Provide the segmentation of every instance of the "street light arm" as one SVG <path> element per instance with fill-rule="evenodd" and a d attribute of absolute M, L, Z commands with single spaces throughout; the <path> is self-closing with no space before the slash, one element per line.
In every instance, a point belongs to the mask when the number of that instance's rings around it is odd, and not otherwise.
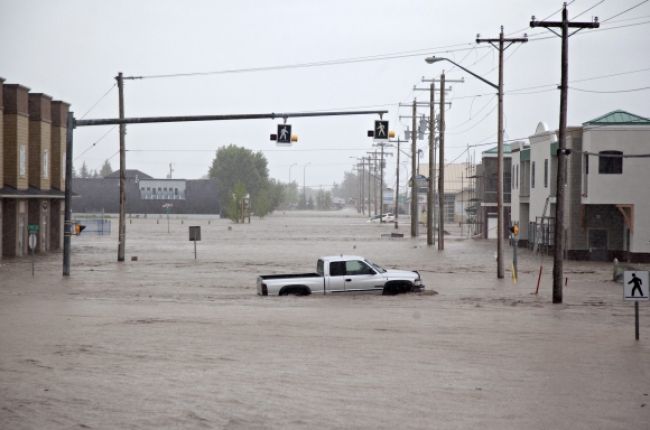
<path fill-rule="evenodd" d="M 432 64 L 438 61 L 446 61 L 450 63 L 476 78 L 482 81 L 492 87 L 498 91 L 499 90 L 499 86 L 478 75 L 475 73 L 446 57 L 437 57 L 433 56 L 425 59 L 426 63 Z"/>

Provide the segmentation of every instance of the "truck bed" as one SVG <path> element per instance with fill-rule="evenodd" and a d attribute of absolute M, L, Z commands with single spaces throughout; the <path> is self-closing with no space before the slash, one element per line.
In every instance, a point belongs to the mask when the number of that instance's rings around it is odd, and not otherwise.
<path fill-rule="evenodd" d="M 300 278 L 309 278 L 324 277 L 318 273 L 312 272 L 313 273 L 293 274 L 280 274 L 268 275 L 258 276 L 263 280 L 283 279 Z"/>

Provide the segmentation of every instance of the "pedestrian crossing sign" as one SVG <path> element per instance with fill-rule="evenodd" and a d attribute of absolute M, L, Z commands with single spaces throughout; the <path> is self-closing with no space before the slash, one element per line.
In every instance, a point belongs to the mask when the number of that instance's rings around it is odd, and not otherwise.
<path fill-rule="evenodd" d="M 650 300 L 649 271 L 624 271 L 624 300 L 629 301 L 645 301 Z"/>
<path fill-rule="evenodd" d="M 292 126 L 289 124 L 278 124 L 277 129 L 277 143 L 280 144 L 291 144 L 291 132 Z"/>
<path fill-rule="evenodd" d="M 387 141 L 389 137 L 389 122 L 382 120 L 376 120 L 374 127 L 374 141 Z"/>

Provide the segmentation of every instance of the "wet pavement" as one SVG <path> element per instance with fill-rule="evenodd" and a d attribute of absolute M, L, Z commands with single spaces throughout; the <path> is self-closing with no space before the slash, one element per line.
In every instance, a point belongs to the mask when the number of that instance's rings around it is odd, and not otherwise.
<path fill-rule="evenodd" d="M 443 252 L 426 246 L 425 236 L 410 240 L 408 224 L 399 224 L 405 239 L 386 239 L 380 235 L 396 231 L 393 226 L 368 223 L 353 212 L 286 212 L 240 225 L 209 217 L 172 217 L 168 234 L 166 217 L 133 218 L 127 223 L 126 262 L 117 264 L 117 221 L 114 217 L 112 236 L 85 234 L 73 238 L 72 272 L 69 278 L 61 277 L 61 254 L 36 257 L 36 276 L 32 279 L 30 258 L 0 261 L 0 429 L 87 428 L 104 429 L 201 428 L 246 429 L 281 428 L 323 428 L 650 429 L 650 303 L 641 303 L 641 340 L 634 341 L 634 305 L 622 300 L 622 285 L 612 281 L 611 263 L 566 262 L 564 304 L 551 305 L 551 259 L 520 250 L 518 283 L 510 279 L 511 248 L 505 247 L 506 278 L 496 279 L 495 241 L 468 239 L 450 225 Z M 254 281 L 261 274 L 313 271 L 319 255 L 358 254 L 391 268 L 420 270 L 428 292 L 388 297 L 376 295 L 288 297 L 257 297 Z M 189 225 L 201 225 L 202 241 L 197 243 L 197 260 L 187 234 Z M 539 294 L 535 294 L 540 264 L 543 268 Z"/>

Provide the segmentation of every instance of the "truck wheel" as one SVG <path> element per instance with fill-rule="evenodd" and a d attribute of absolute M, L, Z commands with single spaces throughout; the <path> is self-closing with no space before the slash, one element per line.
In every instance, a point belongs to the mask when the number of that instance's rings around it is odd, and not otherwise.
<path fill-rule="evenodd" d="M 286 287 L 281 290 L 279 294 L 281 296 L 293 295 L 297 296 L 301 296 L 310 295 L 310 290 L 306 287 L 302 287 L 299 286 L 295 287 Z"/>
<path fill-rule="evenodd" d="M 411 286 L 407 283 L 397 282 L 395 283 L 390 283 L 386 284 L 383 290 L 382 295 L 395 295 L 403 293 L 411 292 Z"/>

